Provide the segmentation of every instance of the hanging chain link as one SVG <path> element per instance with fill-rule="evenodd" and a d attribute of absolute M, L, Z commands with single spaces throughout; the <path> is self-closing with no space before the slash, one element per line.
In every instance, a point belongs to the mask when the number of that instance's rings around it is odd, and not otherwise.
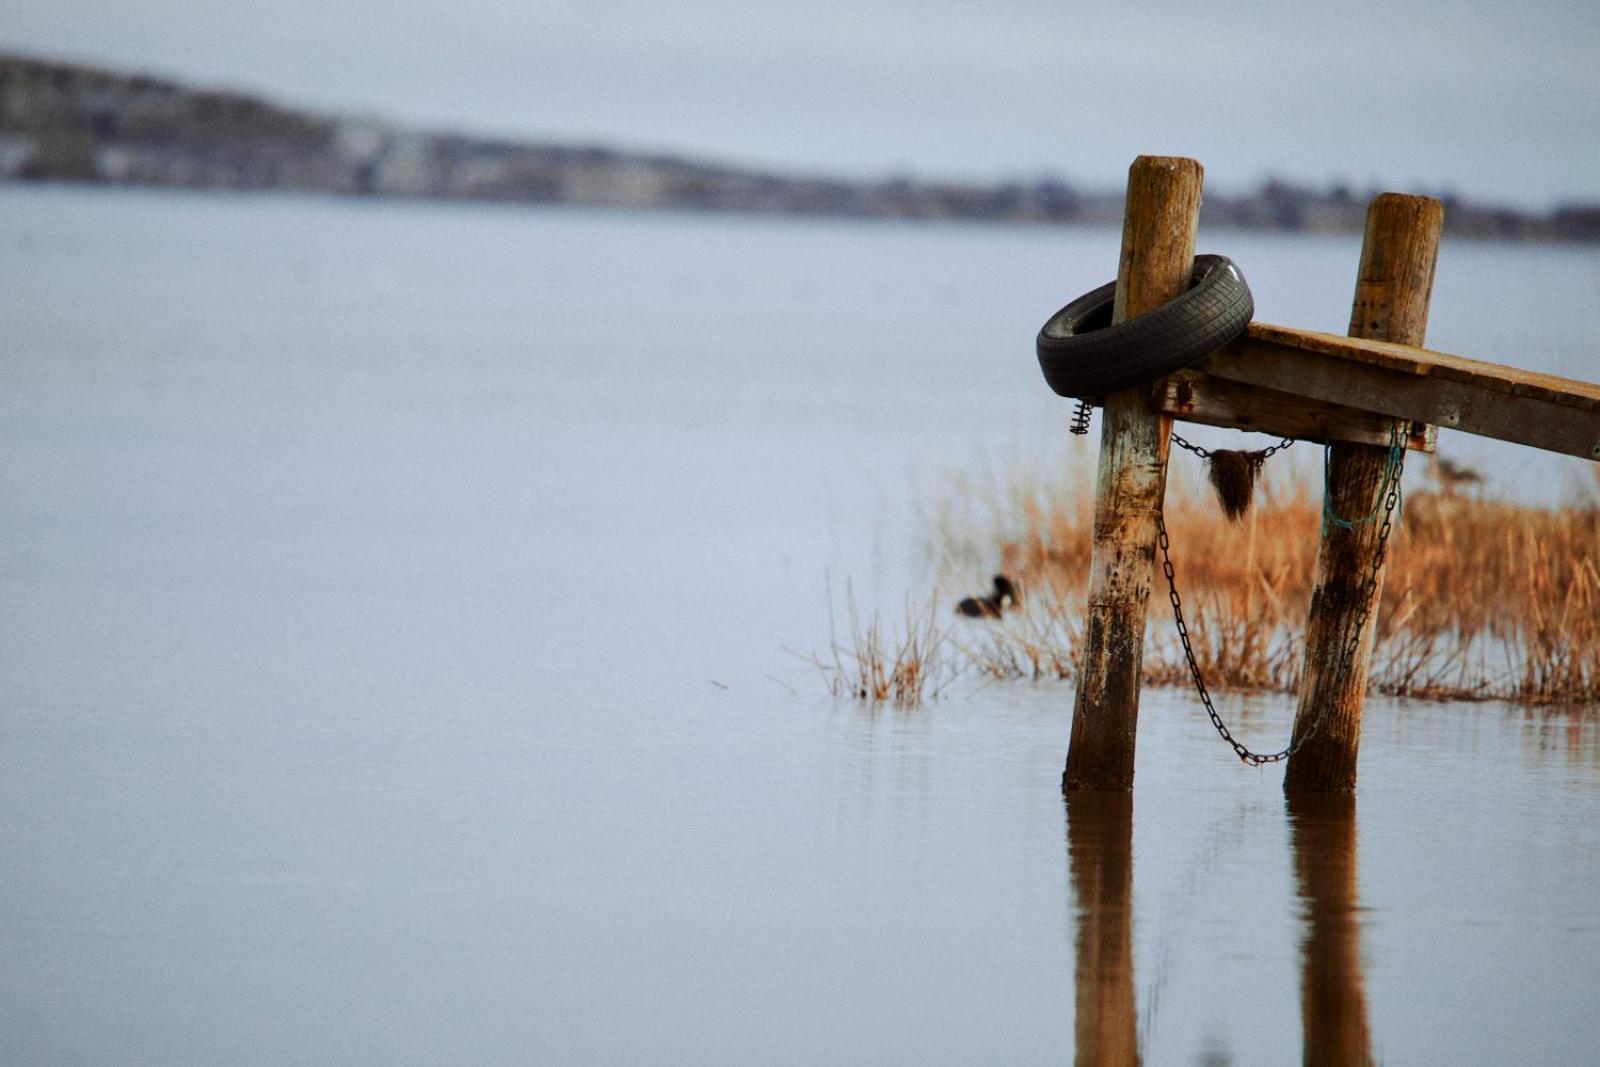
<path fill-rule="evenodd" d="M 1209 460 L 1214 451 L 1195 445 L 1176 433 L 1172 433 L 1171 441 L 1179 447 L 1194 454 L 1204 460 Z M 1290 447 L 1295 443 L 1294 439 L 1286 437 L 1281 439 L 1279 443 L 1258 452 L 1248 453 L 1254 458 L 1254 462 L 1258 465 L 1276 453 Z"/>
<path fill-rule="evenodd" d="M 1169 540 L 1162 512 L 1157 512 L 1156 519 L 1159 543 L 1177 630 L 1196 690 L 1215 729 L 1245 764 L 1256 766 L 1285 760 L 1317 735 L 1332 702 L 1324 699 L 1319 712 L 1302 736 L 1280 751 L 1273 753 L 1257 753 L 1250 750 L 1232 735 L 1215 708 L 1196 659 L 1185 620 L 1181 598 L 1176 586 L 1175 570 L 1170 557 Z M 1398 429 L 1392 429 L 1390 453 L 1385 468 L 1384 510 L 1374 559 L 1361 587 L 1357 617 L 1340 654 L 1336 676 L 1343 676 L 1352 663 L 1377 596 L 1377 586 L 1386 555 L 1387 542 L 1400 493 L 1400 477 L 1404 455 L 1403 444 L 1398 441 Z M 1201 455 L 1205 453 L 1173 434 L 1180 446 Z M 1292 443 L 1286 438 L 1284 443 L 1269 450 L 1269 454 Z"/>

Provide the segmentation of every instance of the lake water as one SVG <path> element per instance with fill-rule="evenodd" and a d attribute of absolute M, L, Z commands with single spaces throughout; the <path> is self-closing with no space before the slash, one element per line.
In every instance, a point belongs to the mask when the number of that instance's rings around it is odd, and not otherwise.
<path fill-rule="evenodd" d="M 1115 273 L 1116 232 L 801 222 L 9 187 L 0 189 L 0 1040 L 3 1063 L 1043 1063 L 1140 1058 L 1149 1063 L 1593 1063 L 1600 1035 L 1600 716 L 1371 700 L 1355 805 L 1286 808 L 1279 771 L 1242 768 L 1183 690 L 1145 693 L 1134 799 L 1064 806 L 1058 788 L 1073 697 L 1066 684 L 968 686 L 909 713 L 833 701 L 801 657 L 826 645 L 830 598 L 891 608 L 928 588 L 917 490 L 947 472 L 1057 447 L 1068 411 L 1039 381 L 1031 336 L 1051 310 Z M 1445 242 L 1428 341 L 1437 348 L 1593 379 L 1600 373 L 1600 260 L 1596 251 Z M 1260 319 L 1343 332 L 1359 241 L 1203 233 L 1201 248 L 1231 254 L 1253 283 Z M 1443 433 L 1440 452 L 1479 467 L 1502 494 L 1551 503 L 1594 491 L 1591 466 Z M 1232 697 L 1220 703 L 1263 746 L 1287 735 L 1288 700 Z M 1083 442 L 1053 453 L 1092 464 Z"/>

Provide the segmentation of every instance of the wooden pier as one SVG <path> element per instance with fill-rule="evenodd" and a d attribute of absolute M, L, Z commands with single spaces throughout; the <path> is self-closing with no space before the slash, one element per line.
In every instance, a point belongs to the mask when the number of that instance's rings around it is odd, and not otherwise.
<path fill-rule="evenodd" d="M 1086 640 L 1063 782 L 1064 791 L 1131 790 L 1144 635 L 1172 424 L 1174 419 L 1328 443 L 1328 502 L 1337 516 L 1373 515 L 1381 511 L 1392 443 L 1432 452 L 1440 426 L 1600 462 L 1600 386 L 1424 349 L 1426 326 L 1443 215 L 1442 205 L 1432 198 L 1384 193 L 1369 207 L 1348 337 L 1252 322 L 1244 336 L 1187 370 L 1104 398 Z M 1371 522 L 1347 526 L 1324 523 L 1306 634 L 1304 666 L 1284 788 L 1291 792 L 1340 792 L 1354 789 L 1363 703 L 1383 570 L 1382 526 Z M 1153 310 L 1185 290 L 1195 249 L 1203 171 L 1194 159 L 1142 156 L 1131 166 L 1113 321 L 1121 322 Z"/>

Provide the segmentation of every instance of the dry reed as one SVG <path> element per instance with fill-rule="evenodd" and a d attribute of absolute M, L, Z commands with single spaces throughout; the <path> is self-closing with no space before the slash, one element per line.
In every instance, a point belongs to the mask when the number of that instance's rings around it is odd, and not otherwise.
<path fill-rule="evenodd" d="M 1369 683 L 1382 692 L 1413 697 L 1510 700 L 1535 705 L 1600 703 L 1600 505 L 1544 509 L 1463 497 L 1436 467 L 1429 487 L 1408 494 L 1390 548 Z M 993 678 L 1071 678 L 1082 657 L 1085 584 L 1091 553 L 1093 501 L 1084 462 L 1015 467 L 1004 477 L 959 475 L 925 513 L 933 528 L 931 561 L 946 580 L 986 573 L 994 560 L 1022 586 L 1022 607 L 998 620 L 977 622 L 947 617 L 945 604 L 907 613 L 908 622 L 887 641 L 877 615 L 863 625 L 851 599 L 849 642 L 834 641 L 831 660 L 819 660 L 835 693 L 912 706 L 968 669 Z M 1320 490 L 1268 470 L 1257 488 L 1255 504 L 1241 522 L 1228 522 L 1207 490 L 1175 481 L 1167 493 L 1166 522 L 1197 660 L 1212 688 L 1291 691 L 1298 685 L 1305 618 L 1314 576 L 1321 517 Z M 1157 569 L 1144 662 L 1147 682 L 1186 686 L 1190 679 Z"/>
<path fill-rule="evenodd" d="M 936 597 L 920 608 L 907 603 L 906 622 L 887 631 L 877 610 L 865 620 L 856 605 L 853 590 L 847 586 L 846 598 L 849 632 L 845 641 L 839 638 L 830 601 L 830 648 L 825 655 L 811 656 L 811 662 L 821 671 L 830 691 L 837 697 L 847 697 L 869 703 L 891 703 L 900 708 L 916 707 L 926 699 L 936 698 L 960 672 L 962 665 L 944 653 L 949 633 L 936 616 Z"/>

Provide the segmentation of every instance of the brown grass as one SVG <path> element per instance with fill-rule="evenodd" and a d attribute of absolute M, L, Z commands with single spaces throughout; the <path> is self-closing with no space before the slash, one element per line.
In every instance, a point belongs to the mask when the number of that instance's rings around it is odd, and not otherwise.
<path fill-rule="evenodd" d="M 961 671 L 961 665 L 944 652 L 950 632 L 939 620 L 934 599 L 919 608 L 907 603 L 905 624 L 886 630 L 881 616 L 876 610 L 866 619 L 858 610 L 852 589 L 847 587 L 846 597 L 849 633 L 843 640 L 837 632 L 830 601 L 830 647 L 826 654 L 810 657 L 834 695 L 871 703 L 889 703 L 905 708 L 918 706 L 926 699 L 936 698 Z"/>
<path fill-rule="evenodd" d="M 1385 693 L 1432 698 L 1501 698 L 1532 704 L 1600 704 L 1600 507 L 1584 506 L 1546 509 L 1462 498 L 1440 477 L 1437 486 L 1410 493 L 1391 543 L 1370 684 Z M 1250 513 L 1237 525 L 1226 520 L 1209 492 L 1174 481 L 1167 494 L 1166 517 L 1177 574 L 1198 662 L 1214 688 L 1291 691 L 1298 685 L 1305 615 L 1313 583 L 1321 517 L 1320 488 L 1277 476 L 1269 466 Z M 926 622 L 947 627 L 952 650 L 979 671 L 995 677 L 1071 677 L 1081 655 L 1083 603 L 1091 549 L 1093 498 L 1087 465 L 1059 463 L 999 482 L 981 477 L 961 477 L 930 511 L 936 564 L 945 576 L 986 574 L 979 562 L 995 560 L 1023 586 L 1024 609 L 994 623 Z M 1159 568 L 1152 589 L 1145 667 L 1147 680 L 1161 684 L 1189 684 Z"/>

